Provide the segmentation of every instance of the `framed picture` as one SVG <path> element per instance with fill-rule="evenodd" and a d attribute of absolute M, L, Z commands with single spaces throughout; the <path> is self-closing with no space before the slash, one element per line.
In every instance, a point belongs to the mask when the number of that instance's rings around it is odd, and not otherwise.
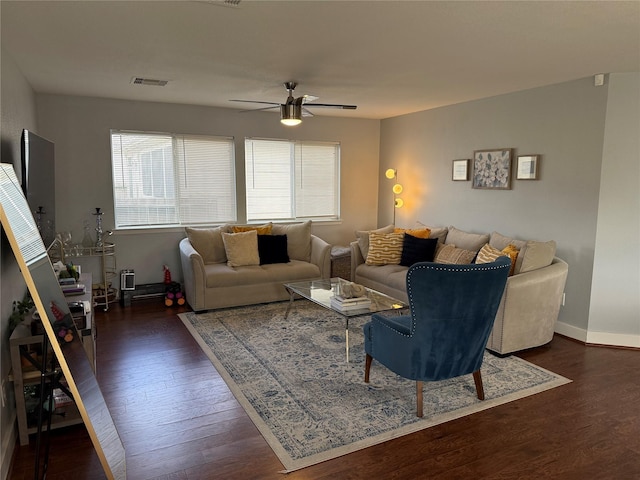
<path fill-rule="evenodd" d="M 521 180 L 538 180 L 538 169 L 539 155 L 522 155 L 517 157 L 517 164 L 516 179 Z"/>
<path fill-rule="evenodd" d="M 479 189 L 511 189 L 511 169 L 512 149 L 508 148 L 481 150 L 474 151 L 473 166 L 473 178 L 472 187 Z"/>
<path fill-rule="evenodd" d="M 459 160 L 453 160 L 452 173 L 452 181 L 469 181 L 469 159 L 461 159 Z"/>

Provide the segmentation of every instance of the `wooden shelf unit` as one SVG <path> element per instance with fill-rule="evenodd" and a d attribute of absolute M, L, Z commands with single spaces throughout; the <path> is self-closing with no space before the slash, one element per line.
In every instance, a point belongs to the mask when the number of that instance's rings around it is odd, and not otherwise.
<path fill-rule="evenodd" d="M 30 315 L 26 320 L 15 328 L 11 335 L 9 340 L 12 369 L 8 379 L 13 382 L 20 442 L 22 446 L 29 444 L 29 435 L 37 432 L 37 426 L 29 423 L 27 407 L 27 400 L 25 396 L 25 387 L 34 386 L 39 386 L 41 381 L 41 372 L 33 365 L 26 360 L 20 350 L 25 350 L 41 363 L 41 352 L 38 358 L 38 351 L 42 349 L 43 335 L 32 335 L 31 324 L 32 319 Z M 79 331 L 83 345 L 92 367 L 95 373 L 96 368 L 95 351 L 96 333 L 92 310 L 85 314 L 85 328 Z M 55 409 L 52 417 L 51 428 L 53 429 L 82 423 L 82 418 L 74 403 L 61 406 Z M 88 301 L 91 305 L 91 291 L 89 287 L 85 294 L 66 297 L 68 301 Z M 92 277 L 90 273 L 83 273 L 79 281 L 89 286 L 91 285 Z M 53 350 L 49 348 L 49 356 L 53 355 Z M 45 361 L 50 365 L 50 357 Z M 43 429 L 47 427 L 45 422 Z"/>

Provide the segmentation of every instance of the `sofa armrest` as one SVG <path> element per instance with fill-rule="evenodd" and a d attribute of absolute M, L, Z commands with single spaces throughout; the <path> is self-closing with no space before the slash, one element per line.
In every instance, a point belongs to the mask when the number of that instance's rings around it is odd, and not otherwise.
<path fill-rule="evenodd" d="M 310 262 L 318 266 L 320 270 L 321 278 L 329 278 L 331 270 L 331 245 L 315 235 L 311 235 L 311 257 Z"/>
<path fill-rule="evenodd" d="M 188 238 L 183 238 L 179 244 L 179 248 L 183 277 L 184 288 L 186 299 L 189 304 L 194 311 L 205 310 L 205 298 L 206 278 L 203 258 L 195 249 L 190 242 Z"/>
<path fill-rule="evenodd" d="M 568 273 L 568 264 L 559 258 L 555 257 L 551 265 L 535 270 L 515 275 L 508 278 L 505 290 L 496 318 L 488 345 L 488 349 L 504 354 L 524 349 L 544 345 L 552 340 Z"/>
<path fill-rule="evenodd" d="M 365 260 L 360 249 L 358 241 L 354 241 L 350 243 L 351 255 L 351 278 L 354 282 L 356 277 L 355 275 L 355 271 L 357 267 L 361 264 L 365 263 Z"/>

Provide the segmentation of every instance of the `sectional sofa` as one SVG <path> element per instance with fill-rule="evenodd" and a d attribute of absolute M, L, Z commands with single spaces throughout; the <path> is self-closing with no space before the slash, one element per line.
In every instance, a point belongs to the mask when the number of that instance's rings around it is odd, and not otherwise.
<path fill-rule="evenodd" d="M 330 257 L 331 245 L 311 233 L 311 221 L 294 224 L 267 224 L 259 226 L 245 225 L 228 225 L 212 228 L 186 228 L 187 237 L 180 241 L 179 246 L 186 300 L 194 311 L 263 303 L 290 299 L 283 283 L 312 278 L 328 278 L 330 274 Z"/>
<path fill-rule="evenodd" d="M 421 224 L 410 230 L 397 229 L 392 225 L 375 230 L 356 232 L 357 240 L 351 243 L 351 280 L 407 302 L 406 285 L 406 273 L 410 264 L 420 261 L 434 261 L 440 263 L 467 263 L 491 261 L 498 255 L 511 256 L 512 268 L 487 346 L 489 350 L 501 355 L 546 344 L 551 341 L 561 305 L 568 271 L 568 263 L 555 256 L 556 246 L 554 241 L 527 241 L 505 236 L 497 232 L 489 234 L 467 232 L 454 227 L 431 227 Z"/>

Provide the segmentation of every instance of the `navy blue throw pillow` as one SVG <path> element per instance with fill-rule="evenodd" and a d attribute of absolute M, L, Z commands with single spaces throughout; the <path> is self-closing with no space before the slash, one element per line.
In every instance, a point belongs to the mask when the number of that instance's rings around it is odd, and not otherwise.
<path fill-rule="evenodd" d="M 287 250 L 287 235 L 258 235 L 258 251 L 260 259 L 260 264 L 288 263 L 290 261 Z"/>
<path fill-rule="evenodd" d="M 403 242 L 403 248 L 401 258 L 400 265 L 409 267 L 415 263 L 427 261 L 433 262 L 437 243 L 437 238 L 430 238 L 424 239 L 415 237 L 405 232 Z"/>

